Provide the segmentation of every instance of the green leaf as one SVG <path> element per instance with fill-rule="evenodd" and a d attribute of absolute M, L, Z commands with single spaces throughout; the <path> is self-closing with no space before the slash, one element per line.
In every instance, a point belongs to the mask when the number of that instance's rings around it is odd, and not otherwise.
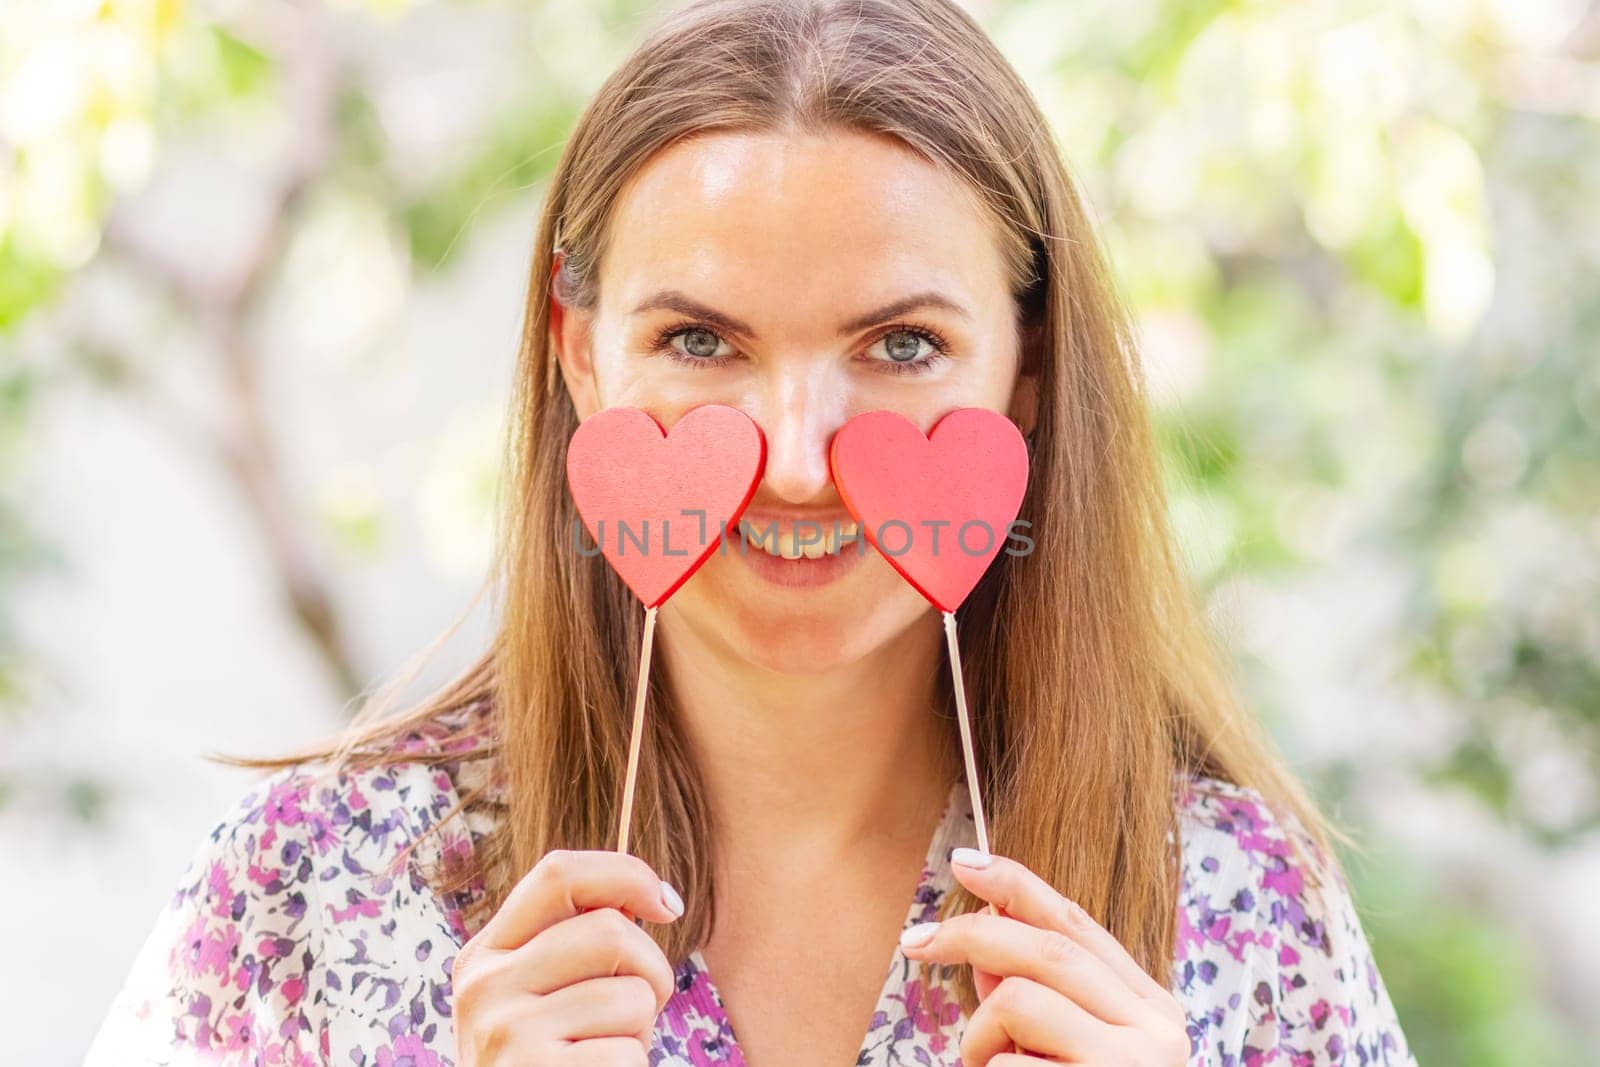
<path fill-rule="evenodd" d="M 229 97 L 239 98 L 259 95 L 268 90 L 274 81 L 275 65 L 272 58 L 220 26 L 212 25 L 207 28 L 218 60 L 218 68 L 222 77 L 222 88 Z"/>

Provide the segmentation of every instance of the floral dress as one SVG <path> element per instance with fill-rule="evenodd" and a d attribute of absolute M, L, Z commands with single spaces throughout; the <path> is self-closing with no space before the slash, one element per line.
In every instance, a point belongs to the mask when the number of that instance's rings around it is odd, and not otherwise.
<path fill-rule="evenodd" d="M 481 762 L 409 762 L 363 772 L 301 765 L 273 773 L 245 791 L 199 846 L 134 961 L 90 1048 L 85 1066 L 215 1064 L 443 1067 L 456 1061 L 450 972 L 458 949 L 470 935 L 461 918 L 466 899 L 440 900 L 417 868 L 446 849 L 465 855 L 493 821 L 480 811 L 458 816 L 398 865 L 398 852 L 448 813 Z M 1343 880 L 1312 894 L 1290 852 L 1297 825 L 1278 820 L 1256 792 L 1210 778 L 1187 775 L 1180 783 L 1182 863 L 1178 944 L 1172 991 L 1188 1013 L 1192 1065 L 1415 1065 Z M 965 1013 L 896 947 L 856 1064 L 957 1067 Z M 657 1020 L 648 1062 L 663 1067 L 744 1063 L 734 1028 L 698 949 L 677 965 L 675 991 Z M 953 880 L 947 858 L 952 847 L 977 844 L 967 787 L 953 784 L 905 920 L 906 927 L 933 918 Z M 428 749 L 434 740 L 420 732 L 407 742 Z"/>

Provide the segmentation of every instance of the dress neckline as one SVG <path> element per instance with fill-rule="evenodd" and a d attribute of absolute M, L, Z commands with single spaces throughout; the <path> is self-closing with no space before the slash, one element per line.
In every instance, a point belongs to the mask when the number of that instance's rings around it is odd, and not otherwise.
<path fill-rule="evenodd" d="M 684 997 L 685 1004 L 672 1013 L 668 1023 L 680 1038 L 689 1038 L 691 1030 L 704 1045 L 706 1060 L 744 1067 L 745 1061 L 723 1001 L 698 947 L 678 966 L 675 998 Z M 949 852 L 960 845 L 976 846 L 976 834 L 968 786 L 964 777 L 956 780 L 948 791 L 942 816 L 932 835 L 902 929 L 936 918 L 943 898 L 951 883 Z M 926 1011 L 919 995 L 909 996 L 905 992 L 914 971 L 924 965 L 903 955 L 897 937 L 869 1025 L 855 1063 L 870 1063 L 875 1045 L 904 1036 L 898 1028 L 882 1028 L 881 1021 L 891 1014 L 904 1016 L 911 1025 L 939 1025 L 939 1018 L 917 1020 L 918 1011 Z M 687 1018 L 697 1015 L 711 1026 L 689 1027 Z"/>

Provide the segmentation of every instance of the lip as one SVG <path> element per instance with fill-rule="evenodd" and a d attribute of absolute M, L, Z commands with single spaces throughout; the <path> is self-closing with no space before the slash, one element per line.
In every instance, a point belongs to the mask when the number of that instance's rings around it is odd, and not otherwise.
<path fill-rule="evenodd" d="M 858 531 L 857 540 L 842 545 L 837 553 L 814 558 L 788 559 L 771 555 L 755 544 L 745 544 L 736 526 L 728 531 L 723 550 L 740 558 L 752 572 L 766 583 L 785 588 L 814 588 L 827 585 L 840 579 L 858 564 L 872 550 Z M 842 526 L 855 522 L 848 514 L 809 514 L 764 512 L 753 514 L 746 512 L 742 519 L 764 533 L 774 521 L 778 523 L 781 534 L 790 534 L 797 523 L 811 523 L 823 530 L 830 530 L 835 522 Z"/>

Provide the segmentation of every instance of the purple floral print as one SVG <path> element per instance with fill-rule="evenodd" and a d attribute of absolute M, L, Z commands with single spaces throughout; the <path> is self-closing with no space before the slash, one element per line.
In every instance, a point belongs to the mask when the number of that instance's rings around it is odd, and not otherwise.
<path fill-rule="evenodd" d="M 467 900 L 440 900 L 417 868 L 443 851 L 466 857 L 491 822 L 481 814 L 451 820 L 407 865 L 395 862 L 401 850 L 447 814 L 480 763 L 406 764 L 360 772 L 299 766 L 274 773 L 245 791 L 201 843 L 140 950 L 87 1055 L 87 1067 L 138 1064 L 351 1065 L 355 1067 L 450 1067 L 456 1059 L 450 976 L 455 954 L 469 934 L 461 917 Z M 1177 784 L 1183 851 L 1173 992 L 1188 1013 L 1192 1063 L 1232 1067 L 1415 1064 L 1342 878 L 1314 890 L 1290 845 L 1302 828 L 1271 810 L 1254 791 L 1210 778 L 1188 775 Z M 966 1017 L 953 999 L 896 948 L 856 1064 L 955 1067 Z M 744 1064 L 733 1025 L 698 950 L 678 964 L 675 992 L 658 1019 L 648 1061 L 655 1067 Z M 904 925 L 932 919 L 950 886 L 949 851 L 977 841 L 965 782 L 956 782 L 933 840 Z M 408 742 L 421 752 L 436 742 L 420 733 Z"/>

